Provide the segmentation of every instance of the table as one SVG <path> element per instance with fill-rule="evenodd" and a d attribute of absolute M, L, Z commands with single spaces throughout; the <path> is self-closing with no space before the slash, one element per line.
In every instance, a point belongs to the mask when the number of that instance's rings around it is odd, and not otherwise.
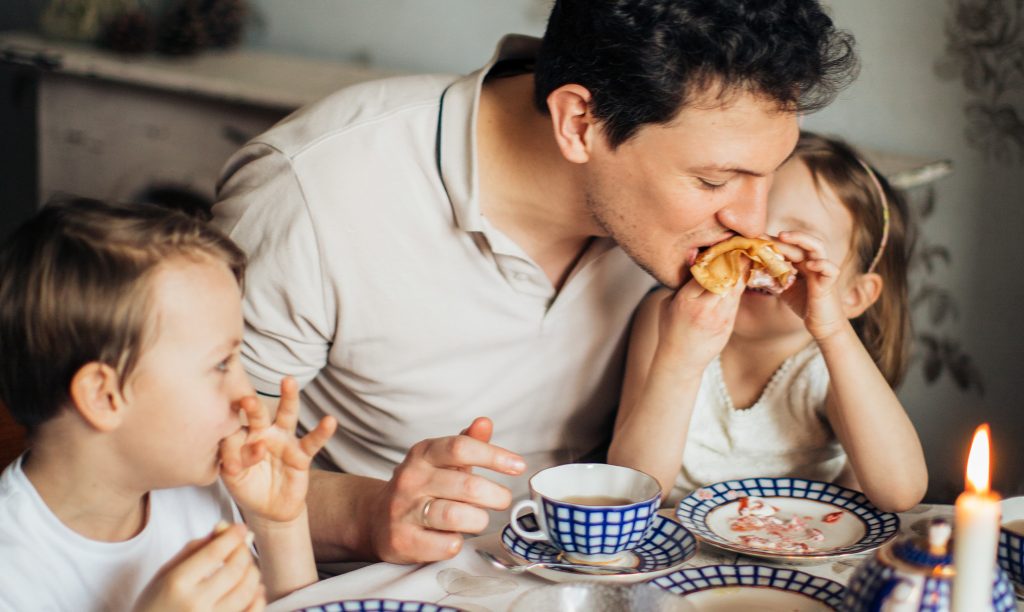
<path fill-rule="evenodd" d="M 496 532 L 467 540 L 461 552 L 454 559 L 423 565 L 399 565 L 379 563 L 316 583 L 270 605 L 268 611 L 282 612 L 344 599 L 382 598 L 421 601 L 466 608 L 471 611 L 506 611 L 512 602 L 526 591 L 552 583 L 529 573 L 515 575 L 492 566 L 479 557 L 475 550 L 481 549 L 506 557 L 499 540 L 500 535 Z M 922 504 L 899 515 L 901 520 L 900 537 L 913 533 L 922 534 L 930 518 L 942 516 L 952 521 L 953 506 Z M 804 572 L 825 577 L 845 585 L 861 561 L 871 552 L 822 564 L 793 566 Z M 697 554 L 681 567 L 692 567 L 716 564 L 762 564 L 782 566 L 701 545 Z"/>

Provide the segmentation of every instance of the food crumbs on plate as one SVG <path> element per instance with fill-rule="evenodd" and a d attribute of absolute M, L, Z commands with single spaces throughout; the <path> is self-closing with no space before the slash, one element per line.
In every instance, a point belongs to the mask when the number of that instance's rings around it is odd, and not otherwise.
<path fill-rule="evenodd" d="M 740 498 L 738 516 L 730 520 L 729 527 L 733 532 L 764 532 L 763 535 L 748 533 L 737 537 L 740 543 L 749 547 L 772 551 L 806 553 L 812 550 L 808 543 L 821 542 L 826 538 L 820 530 L 809 525 L 812 518 L 805 516 L 794 516 L 788 520 L 775 516 L 780 509 L 767 503 L 762 499 L 751 496 Z"/>
<path fill-rule="evenodd" d="M 834 523 L 841 519 L 845 511 L 839 511 L 833 512 L 826 515 L 821 520 L 826 523 Z"/>

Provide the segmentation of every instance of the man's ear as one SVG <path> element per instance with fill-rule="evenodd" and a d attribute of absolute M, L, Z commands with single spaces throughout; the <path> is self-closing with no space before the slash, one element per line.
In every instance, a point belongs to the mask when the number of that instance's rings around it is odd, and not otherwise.
<path fill-rule="evenodd" d="M 597 135 L 597 128 L 589 108 L 591 97 L 589 90 L 579 84 L 567 84 L 559 87 L 550 93 L 546 99 L 556 142 L 563 156 L 569 161 L 575 163 L 585 163 L 589 160 L 592 142 Z"/>
<path fill-rule="evenodd" d="M 850 320 L 859 316 L 877 301 L 883 288 L 884 282 L 880 275 L 876 273 L 859 274 L 844 295 L 842 301 L 845 316 Z"/>
<path fill-rule="evenodd" d="M 71 400 L 74 408 L 86 422 L 98 431 L 108 432 L 117 428 L 123 419 L 124 413 L 124 400 L 119 388 L 119 377 L 113 368 L 106 364 L 94 361 L 82 366 L 73 376 L 70 387 Z"/>

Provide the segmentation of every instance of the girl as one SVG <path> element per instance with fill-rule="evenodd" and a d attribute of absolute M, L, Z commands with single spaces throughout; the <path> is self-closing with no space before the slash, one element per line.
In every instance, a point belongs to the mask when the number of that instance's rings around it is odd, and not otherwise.
<path fill-rule="evenodd" d="M 692 279 L 676 293 L 661 289 L 651 293 L 640 306 L 632 332 L 621 402 L 608 462 L 638 468 L 657 477 L 671 504 L 699 486 L 736 478 L 789 476 L 837 482 L 861 490 L 881 510 L 904 511 L 921 501 L 928 483 L 919 437 L 892 389 L 905 373 L 909 332 L 906 270 L 911 245 L 905 201 L 845 143 L 804 132 L 792 156 L 778 171 L 768 200 L 767 227 L 782 254 L 798 268 L 798 283 L 778 296 L 745 289 L 742 282 L 724 297 L 706 291 Z"/>

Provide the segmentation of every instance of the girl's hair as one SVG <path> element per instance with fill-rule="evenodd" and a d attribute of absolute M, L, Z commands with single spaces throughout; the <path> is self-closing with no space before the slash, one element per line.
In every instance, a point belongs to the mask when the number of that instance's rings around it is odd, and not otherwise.
<path fill-rule="evenodd" d="M 915 239 L 905 198 L 875 169 L 871 168 L 877 183 L 868 172 L 869 167 L 852 147 L 841 140 L 803 131 L 793 155 L 805 163 L 819 187 L 827 184 L 853 217 L 851 256 L 861 273 L 867 273 L 881 246 L 883 250 L 873 270 L 882 277 L 883 288 L 879 299 L 852 323 L 858 335 L 889 384 L 895 387 L 901 382 L 907 369 L 911 332 L 908 290 L 908 267 Z M 887 241 L 883 244 L 886 205 L 888 209 L 889 223 Z"/>
<path fill-rule="evenodd" d="M 70 384 L 78 369 L 94 360 L 116 369 L 122 387 L 137 364 L 152 329 L 150 280 L 162 263 L 175 258 L 219 261 L 227 265 L 241 287 L 246 256 L 230 239 L 198 219 L 164 208 L 143 204 L 117 205 L 81 198 L 50 203 L 17 230 L 0 249 L 0 399 L 31 435 L 70 401 Z"/>

